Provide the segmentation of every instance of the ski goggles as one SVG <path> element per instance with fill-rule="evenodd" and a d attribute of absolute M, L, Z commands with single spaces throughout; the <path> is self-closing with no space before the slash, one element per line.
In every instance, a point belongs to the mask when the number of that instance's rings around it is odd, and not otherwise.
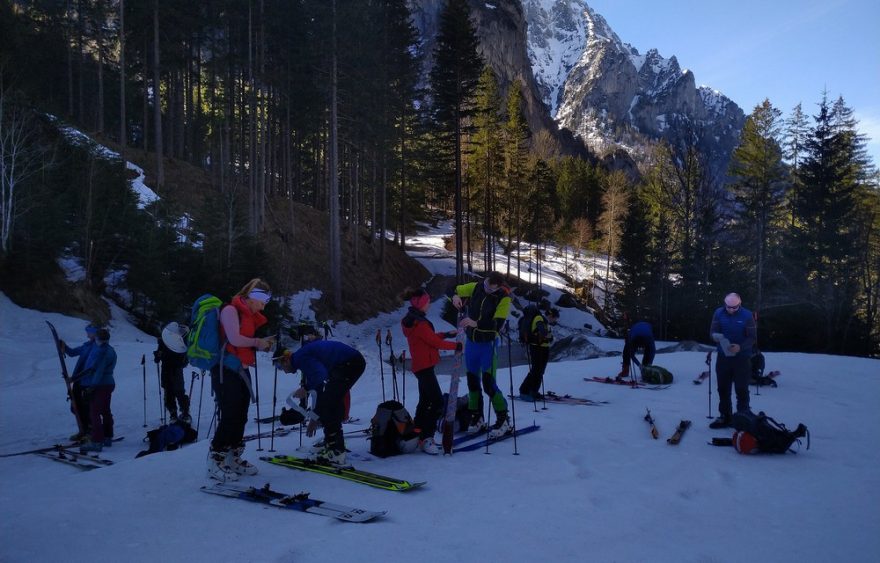
<path fill-rule="evenodd" d="M 248 298 L 253 299 L 259 301 L 264 304 L 268 303 L 271 298 L 271 293 L 265 290 L 261 289 L 252 289 L 248 294 Z"/>

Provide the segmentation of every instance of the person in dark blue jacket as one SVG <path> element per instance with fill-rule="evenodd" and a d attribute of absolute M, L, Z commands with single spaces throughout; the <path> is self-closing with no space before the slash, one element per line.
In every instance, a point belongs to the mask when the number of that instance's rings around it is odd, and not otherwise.
<path fill-rule="evenodd" d="M 113 375 L 117 360 L 115 349 L 109 344 L 110 335 L 107 329 L 102 328 L 97 330 L 95 343 L 91 350 L 83 368 L 79 373 L 74 373 L 72 379 L 79 381 L 89 399 L 89 414 L 91 426 L 91 439 L 80 448 L 80 452 L 101 452 L 103 447 L 111 446 L 114 432 L 114 422 L 110 407 L 112 394 L 115 389 L 115 381 Z"/>
<path fill-rule="evenodd" d="M 71 405 L 71 411 L 78 415 L 80 423 L 79 427 L 83 429 L 82 433 L 78 432 L 70 437 L 72 441 L 77 442 L 86 440 L 90 434 L 89 401 L 80 382 L 76 381 L 72 384 L 71 391 L 75 405 Z M 84 328 L 88 339 L 76 348 L 69 347 L 63 340 L 59 343 L 65 355 L 78 358 L 72 374 L 77 374 L 82 372 L 91 351 L 94 346 L 98 327 L 95 323 L 91 323 Z"/>
<path fill-rule="evenodd" d="M 627 334 L 623 352 L 622 363 L 622 369 L 617 377 L 623 378 L 629 376 L 630 365 L 639 349 L 643 350 L 642 362 L 641 365 L 652 365 L 656 352 L 655 344 L 652 327 L 647 321 L 640 321 L 631 326 Z"/>
<path fill-rule="evenodd" d="M 719 307 L 714 313 L 710 327 L 710 336 L 717 344 L 716 376 L 719 399 L 719 417 L 710 424 L 710 428 L 717 429 L 729 427 L 732 420 L 731 386 L 735 389 L 737 401 L 737 412 L 745 412 L 750 410 L 749 384 L 751 376 L 751 361 L 757 333 L 755 320 L 751 312 L 743 307 L 741 297 L 735 293 L 730 293 L 725 298 L 723 307 Z"/>
<path fill-rule="evenodd" d="M 324 448 L 315 456 L 318 461 L 332 465 L 345 466 L 346 451 L 342 428 L 342 424 L 345 413 L 345 399 L 346 395 L 364 372 L 367 363 L 362 354 L 352 347 L 338 341 L 322 340 L 306 342 L 298 351 L 283 350 L 275 355 L 276 365 L 286 373 L 293 373 L 301 369 L 303 378 L 303 386 L 293 394 L 298 398 L 303 398 L 313 391 L 317 394 L 314 412 L 309 413 L 310 419 L 307 435 L 313 436 L 318 425 L 323 425 L 324 433 Z"/>

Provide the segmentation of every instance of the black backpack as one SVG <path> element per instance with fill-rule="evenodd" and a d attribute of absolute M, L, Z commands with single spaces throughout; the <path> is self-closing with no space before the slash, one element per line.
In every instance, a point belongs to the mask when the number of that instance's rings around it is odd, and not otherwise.
<path fill-rule="evenodd" d="M 413 451 L 418 442 L 418 434 L 416 433 L 412 417 L 401 403 L 391 400 L 379 404 L 371 421 L 371 439 L 370 454 L 383 458 Z"/>
<path fill-rule="evenodd" d="M 155 453 L 165 451 L 169 451 L 177 449 L 183 444 L 195 442 L 197 438 L 197 432 L 188 424 L 181 422 L 177 422 L 170 424 L 161 426 L 153 430 L 148 431 L 144 441 L 150 444 L 149 449 L 139 452 L 136 456 L 136 458 Z"/>
<path fill-rule="evenodd" d="M 537 342 L 534 334 L 532 334 L 532 325 L 535 318 L 540 312 L 537 306 L 532 303 L 524 308 L 522 315 L 518 322 L 519 341 L 524 344 L 532 344 Z"/>
<path fill-rule="evenodd" d="M 810 442 L 808 428 L 803 424 L 799 424 L 794 431 L 789 431 L 785 426 L 762 412 L 756 414 L 748 411 L 735 413 L 732 418 L 732 426 L 737 430 L 749 433 L 754 437 L 759 451 L 767 453 L 785 453 L 791 449 L 792 444 L 797 441 L 800 445 L 799 438 L 807 437 L 807 451 L 810 447 Z"/>

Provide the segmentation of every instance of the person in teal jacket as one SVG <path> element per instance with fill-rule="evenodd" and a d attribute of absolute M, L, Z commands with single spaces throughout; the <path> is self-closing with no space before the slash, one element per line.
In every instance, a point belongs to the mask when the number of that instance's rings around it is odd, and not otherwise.
<path fill-rule="evenodd" d="M 111 398 L 116 385 L 113 374 L 117 360 L 115 349 L 109 344 L 110 334 L 106 328 L 97 329 L 95 343 L 91 350 L 83 368 L 79 373 L 74 373 L 72 379 L 79 381 L 85 393 L 89 398 L 89 415 L 91 430 L 90 440 L 81 446 L 80 451 L 84 453 L 91 452 L 100 452 L 105 447 L 112 446 L 114 424 L 111 408 Z"/>
<path fill-rule="evenodd" d="M 717 344 L 716 375 L 719 399 L 719 417 L 710 424 L 710 428 L 717 429 L 729 427 L 732 420 L 731 386 L 735 389 L 737 401 L 737 412 L 746 412 L 750 410 L 749 384 L 751 377 L 751 358 L 757 335 L 756 324 L 752 312 L 742 306 L 741 297 L 736 293 L 730 293 L 725 298 L 723 307 L 719 307 L 714 313 L 710 327 L 710 336 Z"/>

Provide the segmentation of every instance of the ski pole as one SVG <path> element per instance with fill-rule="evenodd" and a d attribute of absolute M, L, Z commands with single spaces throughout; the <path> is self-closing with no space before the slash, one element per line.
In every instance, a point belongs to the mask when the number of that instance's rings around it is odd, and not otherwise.
<path fill-rule="evenodd" d="M 198 436 L 200 426 L 203 392 L 204 390 L 205 372 L 203 369 L 200 374 L 200 394 L 198 407 L 197 422 L 196 431 Z"/>
<path fill-rule="evenodd" d="M 380 370 L 380 376 L 382 389 L 382 393 L 383 403 L 386 402 L 386 397 L 384 383 L 384 370 L 382 354 L 381 329 L 377 329 L 376 336 L 376 342 L 379 350 Z"/>
<path fill-rule="evenodd" d="M 707 418 L 709 419 L 713 418 L 712 415 L 712 379 L 711 366 L 709 366 L 709 376 L 708 378 L 709 382 L 708 389 L 708 413 Z M 716 369 L 716 375 L 717 373 L 717 367 Z"/>
<path fill-rule="evenodd" d="M 191 400 L 193 393 L 194 382 L 198 377 L 198 376 L 197 372 L 193 371 L 191 373 L 191 384 L 189 390 L 188 396 Z"/>
<path fill-rule="evenodd" d="M 272 423 L 271 430 L 270 452 L 275 452 L 274 446 L 275 428 L 275 422 L 277 399 L 277 383 L 278 369 L 276 365 L 274 371 L 273 396 Z"/>
<path fill-rule="evenodd" d="M 403 397 L 404 405 L 405 407 L 406 393 L 406 368 L 405 359 L 406 351 L 405 349 L 401 351 L 401 355 L 400 359 L 403 372 Z"/>
<path fill-rule="evenodd" d="M 398 386 L 396 368 L 396 359 L 394 354 L 391 333 L 389 328 L 387 331 L 385 340 L 386 344 L 389 348 L 389 357 L 392 371 L 393 393 L 393 399 L 397 402 L 400 398 L 398 391 Z"/>
<path fill-rule="evenodd" d="M 505 323 L 508 348 L 508 357 L 509 379 L 511 398 L 513 395 L 512 361 L 512 349 L 509 326 Z M 519 455 L 518 450 L 516 430 L 515 400 L 511 399 L 511 414 L 513 423 L 512 425 L 513 431 L 514 451 L 514 455 Z"/>
<path fill-rule="evenodd" d="M 529 370 L 526 379 L 529 380 L 532 374 L 533 370 L 533 364 L 531 356 L 531 345 L 527 342 L 524 344 L 527 363 Z M 534 412 L 538 412 L 536 401 L 533 401 L 533 406 Z M 542 389 L 543 387 L 543 379 L 542 381 Z M 545 403 L 545 409 L 546 407 L 546 401 Z"/>
<path fill-rule="evenodd" d="M 259 378 L 258 373 L 258 362 L 255 360 L 254 367 L 254 374 L 255 386 L 256 402 L 257 424 L 257 440 L 258 444 L 257 451 L 263 451 L 261 443 L 261 433 L 260 410 Z"/>
<path fill-rule="evenodd" d="M 145 354 L 144 354 L 141 361 L 143 377 L 143 412 L 144 418 L 143 427 L 145 428 L 147 427 L 146 402 L 147 404 L 146 389 L 146 375 L 145 358 Z"/>
<path fill-rule="evenodd" d="M 166 423 L 165 414 L 165 410 L 163 405 L 161 379 L 160 368 L 159 364 L 156 364 L 156 368 L 158 388 L 158 396 L 160 411 L 160 423 L 164 426 Z M 146 357 L 142 357 L 143 360 Z"/>

